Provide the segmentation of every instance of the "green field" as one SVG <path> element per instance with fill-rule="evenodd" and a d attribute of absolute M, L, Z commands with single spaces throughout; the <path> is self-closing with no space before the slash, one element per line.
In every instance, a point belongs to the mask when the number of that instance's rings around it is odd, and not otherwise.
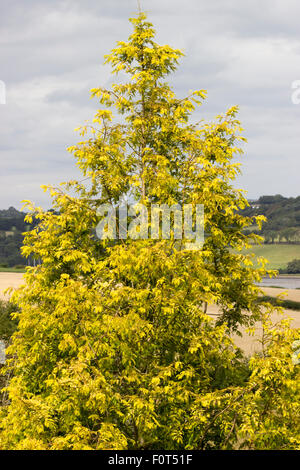
<path fill-rule="evenodd" d="M 290 244 L 265 244 L 261 245 L 255 245 L 249 250 L 244 252 L 252 252 L 257 256 L 261 256 L 269 260 L 268 269 L 280 269 L 286 268 L 288 262 L 294 259 L 300 259 L 300 245 Z M 21 273 L 26 271 L 22 269 L 10 268 L 0 268 L 0 272 L 12 272 Z"/>
<path fill-rule="evenodd" d="M 271 269 L 280 269 L 286 268 L 288 262 L 292 261 L 294 259 L 300 259 L 300 245 L 290 244 L 271 244 L 265 245 L 255 245 L 249 250 L 246 252 L 252 252 L 257 256 L 261 256 L 265 258 L 269 261 L 268 268 Z"/>
<path fill-rule="evenodd" d="M 12 268 L 8 268 L 0 267 L 0 272 L 5 272 L 20 273 L 24 273 L 26 272 L 25 269 Z"/>
<path fill-rule="evenodd" d="M 252 252 L 257 256 L 261 256 L 269 260 L 268 269 L 280 269 L 286 268 L 288 262 L 294 259 L 300 259 L 300 245 L 290 244 L 264 244 L 262 245 L 255 245 L 249 250 L 245 251 L 245 253 Z M 23 269 L 7 268 L 0 268 L 0 272 L 12 272 L 21 273 L 26 271 Z"/>

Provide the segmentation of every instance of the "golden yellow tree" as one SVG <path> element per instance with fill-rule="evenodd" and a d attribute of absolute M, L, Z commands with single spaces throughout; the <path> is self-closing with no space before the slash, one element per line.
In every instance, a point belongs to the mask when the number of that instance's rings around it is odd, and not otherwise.
<path fill-rule="evenodd" d="M 92 91 L 102 104 L 92 124 L 81 129 L 84 140 L 71 149 L 84 176 L 90 183 L 72 181 L 58 189 L 49 187 L 53 200 L 53 211 L 44 211 L 31 205 L 28 221 L 35 215 L 40 224 L 26 235 L 23 253 L 41 260 L 41 264 L 27 270 L 25 286 L 14 293 L 14 300 L 20 308 L 18 328 L 9 351 L 11 358 L 8 368 L 14 372 L 8 389 L 10 405 L 2 411 L 0 442 L 3 449 L 136 449 L 231 448 L 256 426 L 251 421 L 251 402 L 260 407 L 257 390 L 266 395 L 270 392 L 265 376 L 271 374 L 275 359 L 265 363 L 264 375 L 255 367 L 250 371 L 230 338 L 229 331 L 241 325 L 250 325 L 260 317 L 264 308 L 258 300 L 260 290 L 256 284 L 265 273 L 264 262 L 256 269 L 250 255 L 241 254 L 241 249 L 260 237 L 244 234 L 244 228 L 252 224 L 254 220 L 239 213 L 248 204 L 241 191 L 234 189 L 232 182 L 240 168 L 231 160 L 239 152 L 240 124 L 236 117 L 237 108 L 233 107 L 211 124 L 190 124 L 190 115 L 206 96 L 203 89 L 178 99 L 164 78 L 174 70 L 182 53 L 178 50 L 154 43 L 154 29 L 142 13 L 132 20 L 134 31 L 127 42 L 120 42 L 107 58 L 115 73 L 121 71 L 129 76 L 129 81 L 113 85 L 110 90 L 100 88 Z M 114 207 L 126 198 L 145 205 L 202 204 L 205 209 L 205 241 L 201 250 L 185 250 L 183 240 L 167 239 L 97 239 L 93 232 L 101 218 L 98 211 L 105 203 Z M 204 302 L 216 303 L 222 312 L 216 325 L 204 312 Z M 282 444 L 289 448 L 296 445 L 291 436 L 294 431 L 293 425 Z M 289 362 L 287 373 L 294 391 L 295 366 Z M 288 356 L 290 343 L 285 342 L 284 357 L 275 362 L 283 368 Z M 242 399 L 249 400 L 245 413 L 238 406 Z M 290 405 L 281 415 L 283 420 L 290 419 Z M 260 415 L 262 424 L 269 416 L 269 409 Z M 278 392 L 291 386 L 278 382 Z M 277 440 L 267 440 L 269 448 Z M 112 111 L 123 117 L 118 121 Z M 275 418 L 269 426 L 278 426 Z"/>

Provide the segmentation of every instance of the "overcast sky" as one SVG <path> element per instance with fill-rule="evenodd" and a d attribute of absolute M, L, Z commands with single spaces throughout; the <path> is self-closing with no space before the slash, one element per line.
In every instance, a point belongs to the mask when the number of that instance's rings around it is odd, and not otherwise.
<path fill-rule="evenodd" d="M 90 98 L 90 88 L 110 84 L 110 67 L 103 65 L 103 56 L 113 48 L 117 40 L 127 40 L 132 28 L 127 18 L 136 15 L 137 0 L 0 0 L 0 80 L 6 84 L 6 104 L 0 104 L 0 150 L 1 166 L 0 209 L 13 205 L 20 209 L 22 199 L 30 199 L 45 207 L 49 207 L 49 198 L 40 188 L 41 184 L 55 184 L 79 176 L 74 159 L 65 149 L 74 144 L 81 138 L 73 129 L 92 118 L 98 103 Z M 300 78 L 300 1 L 294 0 L 141 0 L 142 7 L 157 30 L 157 42 L 183 49 L 185 56 L 170 82 L 180 97 L 193 89 L 207 89 L 208 97 L 200 115 L 209 119 L 236 104 L 240 106 L 240 118 L 248 141 L 242 161 L 242 174 L 235 186 L 248 190 L 248 198 L 255 198 L 263 194 L 299 195 L 300 167 L 299 151 L 300 143 L 300 104 L 292 104 L 292 83 Z"/>

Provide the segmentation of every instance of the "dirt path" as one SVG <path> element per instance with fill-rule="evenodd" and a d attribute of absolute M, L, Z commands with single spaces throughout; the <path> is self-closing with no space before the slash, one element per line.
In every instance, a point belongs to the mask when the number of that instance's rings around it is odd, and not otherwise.
<path fill-rule="evenodd" d="M 254 335 L 249 335 L 245 329 L 241 329 L 242 337 L 236 335 L 232 335 L 236 345 L 244 351 L 246 355 L 253 355 L 254 352 L 258 352 L 262 350 L 260 341 L 262 337 L 263 332 L 261 323 L 257 322 L 255 325 L 256 330 Z M 287 318 L 291 319 L 291 324 L 292 328 L 300 328 L 300 311 L 294 311 L 289 309 L 285 309 L 282 314 L 273 314 L 271 318 L 274 325 L 282 320 L 282 319 Z M 294 289 L 290 289 L 286 290 L 274 288 L 265 288 L 264 290 L 267 295 L 276 297 L 279 293 L 283 292 L 287 292 L 290 294 L 287 298 L 291 300 L 300 301 L 299 290 Z M 209 305 L 208 308 L 207 313 L 215 319 L 219 313 L 217 305 Z"/>
<path fill-rule="evenodd" d="M 5 296 L 4 292 L 7 288 L 11 287 L 15 288 L 19 287 L 22 283 L 24 275 L 22 273 L 18 273 L 0 272 L 0 298 L 8 298 L 8 297 L 7 293 Z"/>
<path fill-rule="evenodd" d="M 270 288 L 266 287 L 263 289 L 266 295 L 275 297 L 283 293 L 288 295 L 284 295 L 284 299 L 289 300 L 300 302 L 300 289 L 290 289 L 274 288 Z"/>

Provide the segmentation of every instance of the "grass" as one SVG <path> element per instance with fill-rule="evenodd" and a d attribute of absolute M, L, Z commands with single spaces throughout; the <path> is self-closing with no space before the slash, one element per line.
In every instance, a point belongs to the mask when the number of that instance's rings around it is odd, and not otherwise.
<path fill-rule="evenodd" d="M 253 253 L 257 256 L 266 258 L 269 262 L 267 266 L 270 269 L 283 269 L 287 267 L 288 262 L 294 259 L 300 259 L 300 245 L 288 244 L 267 244 L 262 245 L 253 245 L 250 250 L 245 251 L 245 253 Z M 24 269 L 12 268 L 4 268 L 0 267 L 0 272 L 6 272 L 23 273 L 26 271 Z"/>
<path fill-rule="evenodd" d="M 8 268 L 0 267 L 0 272 L 4 272 L 19 273 L 24 273 L 26 272 L 25 269 L 13 268 Z"/>
<path fill-rule="evenodd" d="M 274 297 L 268 296 L 262 296 L 259 301 L 268 302 L 275 306 L 279 306 L 284 308 L 286 309 L 290 309 L 296 311 L 300 311 L 300 302 L 295 301 L 286 299 L 282 299 L 280 300 Z"/>
<path fill-rule="evenodd" d="M 300 259 L 300 245 L 288 244 L 271 244 L 263 245 L 253 245 L 250 250 L 245 250 L 245 253 L 253 253 L 257 256 L 266 258 L 269 262 L 267 266 L 270 269 L 283 269 L 287 267 L 287 263 L 295 259 Z"/>

